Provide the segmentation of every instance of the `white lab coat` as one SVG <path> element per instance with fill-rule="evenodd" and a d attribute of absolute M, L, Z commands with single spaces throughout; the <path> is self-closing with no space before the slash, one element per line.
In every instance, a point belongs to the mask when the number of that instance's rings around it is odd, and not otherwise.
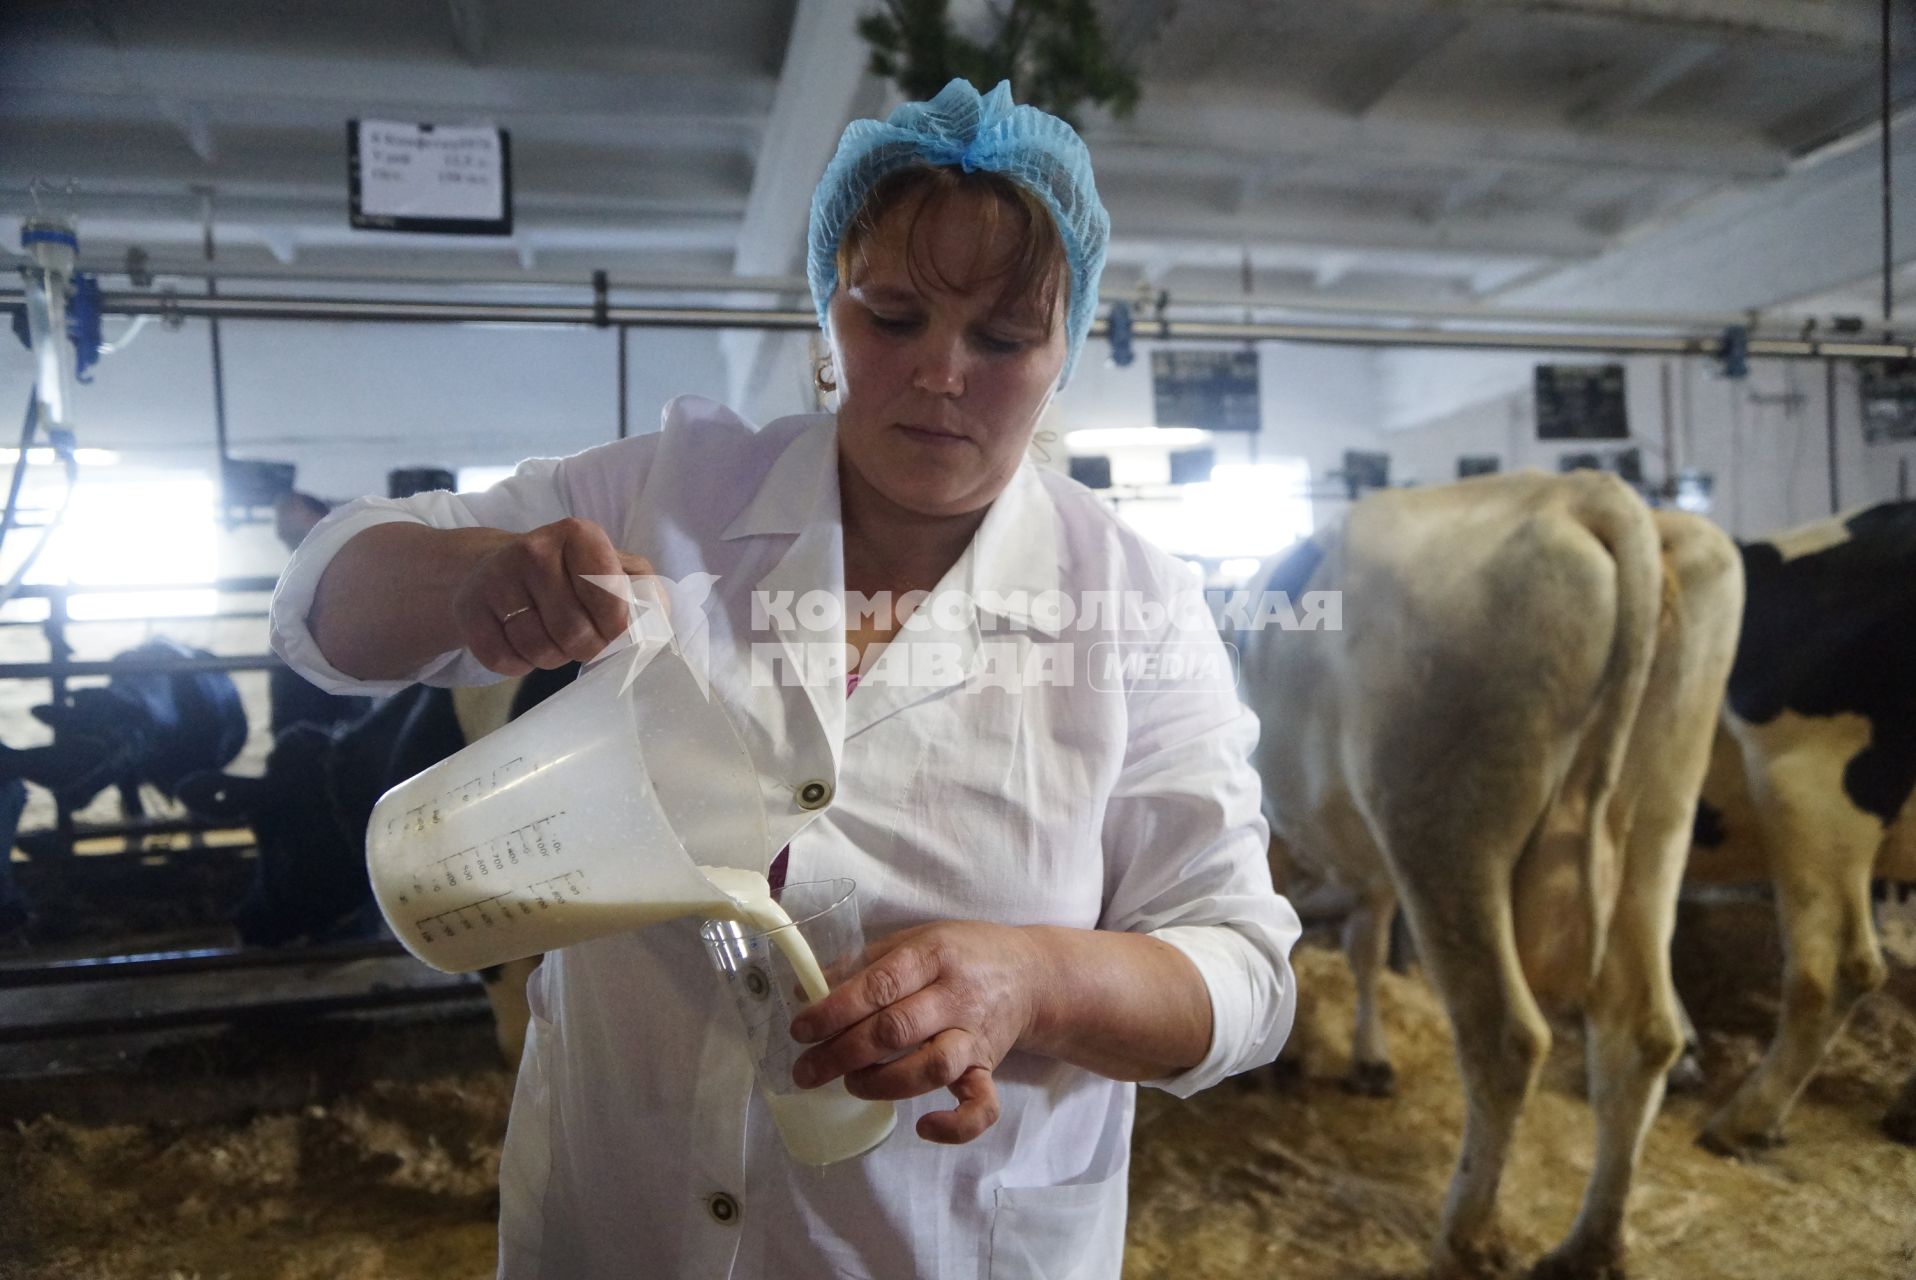
<path fill-rule="evenodd" d="M 1092 650 L 1102 643 L 1145 652 L 1194 636 L 1121 629 L 1108 614 L 1060 630 L 1057 617 L 948 616 L 908 642 L 956 645 L 967 669 L 913 685 L 757 687 L 747 677 L 747 645 L 803 643 L 777 615 L 752 634 L 751 592 L 844 588 L 835 431 L 830 415 L 784 418 L 756 431 L 721 406 L 688 396 L 667 406 L 663 431 L 558 460 L 533 460 L 486 493 L 361 500 L 316 527 L 285 574 L 273 606 L 274 647 L 299 671 L 331 691 L 398 688 L 349 680 L 323 661 L 303 623 L 321 572 L 343 543 L 371 524 L 397 519 L 526 530 L 571 514 L 593 520 L 668 577 L 718 574 L 709 602 L 713 687 L 735 713 L 761 776 L 770 832 L 767 850 L 737 850 L 736 863 L 758 871 L 789 841 L 789 879 L 855 878 L 868 939 L 926 921 L 970 918 L 1152 933 L 1191 957 L 1209 989 L 1215 1033 L 1203 1063 L 1158 1085 L 1182 1097 L 1275 1056 L 1293 1020 L 1295 913 L 1271 888 L 1257 777 L 1248 764 L 1257 722 L 1228 689 L 1091 687 Z M 868 1156 L 818 1170 L 788 1160 L 753 1084 L 737 1020 L 686 919 L 552 954 L 531 983 L 532 1022 L 501 1168 L 500 1274 L 513 1280 L 660 1277 L 1115 1280 L 1121 1267 L 1134 1087 L 1037 1055 L 1012 1053 L 996 1072 L 1003 1115 L 981 1139 L 953 1148 L 919 1140 L 918 1116 L 954 1105 L 945 1092 L 903 1103 L 894 1136 Z M 942 587 L 1069 594 L 1132 590 L 1159 602 L 1194 598 L 1186 567 L 1142 542 L 1077 484 L 1025 465 L 996 502 Z M 1006 638 L 1019 647 L 1061 638 L 1074 644 L 1076 680 L 984 688 L 974 676 L 983 638 Z M 474 683 L 491 677 L 466 654 L 452 653 L 418 674 L 436 684 Z M 826 808 L 801 808 L 797 792 L 814 779 L 833 788 Z"/>

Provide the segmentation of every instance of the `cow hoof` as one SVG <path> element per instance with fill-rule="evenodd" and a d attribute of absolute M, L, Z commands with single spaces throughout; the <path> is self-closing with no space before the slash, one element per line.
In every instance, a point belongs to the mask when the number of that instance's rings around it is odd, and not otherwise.
<path fill-rule="evenodd" d="M 1785 1146 L 1787 1139 L 1778 1131 L 1745 1135 L 1727 1135 L 1713 1129 L 1705 1129 L 1696 1139 L 1697 1146 L 1718 1156 L 1735 1159 Z"/>
<path fill-rule="evenodd" d="M 1395 1089 L 1394 1069 L 1389 1062 L 1353 1062 L 1349 1073 L 1342 1082 L 1342 1086 L 1347 1093 L 1363 1097 L 1384 1098 L 1393 1096 Z"/>
<path fill-rule="evenodd" d="M 1614 1251 L 1571 1248 L 1558 1248 L 1540 1259 L 1528 1274 L 1528 1280 L 1626 1280 L 1626 1272 L 1621 1260 Z"/>
<path fill-rule="evenodd" d="M 1514 1258 L 1507 1245 L 1499 1238 L 1494 1238 L 1467 1246 L 1454 1246 L 1440 1251 L 1427 1273 L 1428 1280 L 1501 1280 L 1515 1273 Z"/>
<path fill-rule="evenodd" d="M 1696 1052 L 1693 1048 L 1688 1048 L 1666 1074 L 1666 1094 L 1692 1094 L 1701 1091 L 1705 1083 L 1705 1074 Z"/>
<path fill-rule="evenodd" d="M 1916 1146 L 1916 1109 L 1906 1108 L 1898 1108 L 1885 1115 L 1881 1125 L 1882 1132 L 1895 1142 L 1909 1146 Z"/>

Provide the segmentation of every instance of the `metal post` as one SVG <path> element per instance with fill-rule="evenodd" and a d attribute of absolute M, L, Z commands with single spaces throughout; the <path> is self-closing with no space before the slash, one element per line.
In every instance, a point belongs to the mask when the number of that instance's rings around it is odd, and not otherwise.
<path fill-rule="evenodd" d="M 208 317 L 210 341 L 217 455 L 223 479 L 226 462 L 229 456 L 220 325 L 216 311 Z M 217 298 L 217 286 L 214 272 L 215 246 L 213 216 L 213 194 L 211 188 L 200 188 L 203 213 L 203 255 L 208 266 L 206 293 L 209 300 Z"/>
<path fill-rule="evenodd" d="M 68 669 L 73 650 L 66 638 L 66 626 L 68 621 L 67 592 L 62 587 L 53 587 L 47 592 L 48 610 L 45 628 L 49 652 L 49 676 L 52 704 L 56 708 L 65 708 L 68 700 Z M 64 860 L 72 857 L 74 851 L 75 825 L 73 813 L 66 801 L 56 793 L 56 828 L 55 849 L 57 857 Z"/>
<path fill-rule="evenodd" d="M 629 327 L 621 323 L 617 330 L 617 383 L 618 395 L 617 418 L 617 438 L 624 439 L 629 435 L 628 376 L 628 343 Z"/>
<path fill-rule="evenodd" d="M 1881 160 L 1883 265 L 1882 294 L 1883 323 L 1886 327 L 1893 322 L 1894 282 L 1891 107 L 1892 31 L 1892 0 L 1881 0 L 1881 53 L 1880 58 Z"/>
<path fill-rule="evenodd" d="M 1664 488 L 1667 500 L 1673 502 L 1677 491 L 1678 470 L 1673 403 L 1672 369 L 1668 359 L 1659 362 L 1662 421 L 1662 446 L 1664 470 Z"/>
<path fill-rule="evenodd" d="M 1837 413 L 1836 402 L 1836 366 L 1834 360 L 1825 361 L 1826 422 L 1829 498 L 1831 515 L 1837 514 L 1840 510 L 1840 502 Z"/>

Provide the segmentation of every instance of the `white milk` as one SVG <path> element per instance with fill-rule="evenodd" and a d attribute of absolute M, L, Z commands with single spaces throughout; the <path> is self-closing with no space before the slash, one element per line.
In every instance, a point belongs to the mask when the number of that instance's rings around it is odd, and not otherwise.
<path fill-rule="evenodd" d="M 889 1136 L 895 1124 L 895 1106 L 888 1102 L 860 1100 L 849 1094 L 842 1078 L 814 1089 L 782 1094 L 759 1088 L 789 1154 L 798 1162 L 819 1167 L 869 1151 Z M 729 897 L 727 903 L 711 912 L 714 918 L 731 919 L 766 934 L 789 962 L 809 1002 L 823 999 L 830 988 L 810 946 L 783 909 L 772 897 L 768 881 L 756 872 L 700 866 L 699 871 Z"/>

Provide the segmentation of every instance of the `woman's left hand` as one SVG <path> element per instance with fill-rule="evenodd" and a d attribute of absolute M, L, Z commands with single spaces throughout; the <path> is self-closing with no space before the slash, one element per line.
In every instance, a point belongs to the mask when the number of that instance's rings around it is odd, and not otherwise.
<path fill-rule="evenodd" d="M 872 1100 L 900 1100 L 948 1088 L 959 1102 L 956 1108 L 923 1115 L 916 1128 L 920 1138 L 954 1145 L 976 1139 L 998 1119 L 999 1103 L 992 1072 L 1033 1025 L 1043 968 L 1034 942 L 1019 928 L 978 922 L 940 922 L 900 931 L 867 948 L 867 966 L 793 1021 L 794 1038 L 815 1045 L 797 1059 L 793 1079 L 802 1087 L 816 1087 L 842 1075 L 852 1095 Z"/>

